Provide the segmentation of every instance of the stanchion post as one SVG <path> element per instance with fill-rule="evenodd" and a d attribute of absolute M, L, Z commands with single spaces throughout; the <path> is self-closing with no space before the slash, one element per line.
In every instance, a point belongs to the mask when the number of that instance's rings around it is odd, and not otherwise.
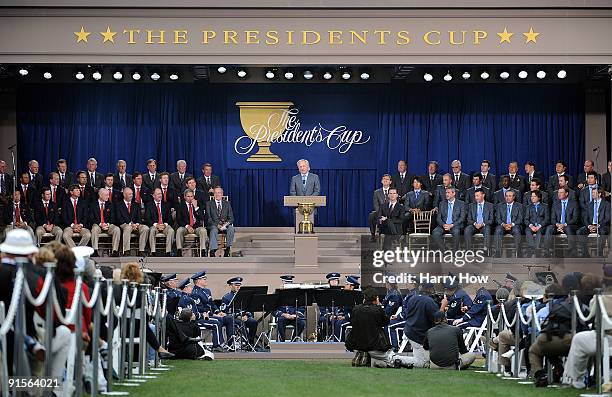
<path fill-rule="evenodd" d="M 484 320 L 487 321 L 486 336 L 486 372 L 492 372 L 492 349 L 490 344 L 492 337 L 492 321 L 489 316 L 487 311 L 487 315 Z M 487 305 L 488 309 L 490 309 L 492 301 L 487 299 Z"/>
<path fill-rule="evenodd" d="M 521 365 L 520 358 L 520 337 L 521 323 L 519 309 L 520 311 L 520 306 L 517 304 L 515 304 L 515 311 L 514 322 L 515 320 L 514 329 L 515 352 L 514 359 L 515 374 L 514 372 L 513 376 L 518 378 L 520 373 L 520 363 Z M 518 296 L 515 301 L 515 303 L 518 303 Z"/>
<path fill-rule="evenodd" d="M 602 394 L 602 369 L 603 343 L 602 339 L 603 335 L 602 330 L 602 316 L 601 311 L 606 309 L 599 306 L 599 299 L 602 293 L 602 288 L 598 288 L 594 289 L 595 307 L 596 312 L 595 319 L 596 341 L 596 348 L 595 371 L 595 376 L 597 388 L 597 394 L 600 395 Z"/>
<path fill-rule="evenodd" d="M 139 289 L 141 302 L 140 309 L 139 338 L 139 375 L 145 375 L 146 368 L 145 364 L 147 360 L 146 339 L 146 310 L 147 296 L 146 296 L 148 285 L 146 284 L 140 284 Z"/>
<path fill-rule="evenodd" d="M 130 308 L 129 341 L 128 360 L 128 367 L 127 378 L 131 379 L 133 375 L 133 370 L 134 348 L 135 326 L 135 314 L 136 304 Z M 132 294 L 136 291 L 136 295 L 138 292 L 138 283 L 134 282 L 130 282 L 130 286 Z"/>
<path fill-rule="evenodd" d="M 570 296 L 572 308 L 571 326 L 572 332 L 572 337 L 575 336 L 577 328 L 577 311 L 579 308 L 575 306 L 575 298 L 577 294 L 577 290 L 573 290 L 570 292 Z"/>
<path fill-rule="evenodd" d="M 113 384 L 113 345 L 114 323 L 114 296 L 113 285 L 112 280 L 107 280 L 107 291 L 112 291 L 110 295 L 110 301 L 108 306 L 109 308 L 107 318 L 108 335 L 107 336 L 107 392 L 112 392 Z"/>
<path fill-rule="evenodd" d="M 75 328 L 75 350 L 74 373 L 76 397 L 83 397 L 83 364 L 83 353 L 82 324 L 83 320 L 82 315 L 82 300 L 81 298 L 82 292 L 80 291 L 75 291 L 75 295 L 78 292 L 78 296 L 75 297 L 76 301 Z M 82 270 L 78 269 L 74 270 L 76 280 L 82 282 Z M 84 283 L 81 283 L 81 290 L 83 289 Z"/>
<path fill-rule="evenodd" d="M 119 382 L 123 382 L 125 375 L 125 368 L 126 348 L 125 348 L 127 336 L 125 308 L 120 319 L 119 318 L 120 332 L 120 339 L 119 362 L 119 372 L 118 374 Z M 123 278 L 122 283 L 122 288 L 126 288 L 126 305 L 129 297 L 128 288 L 127 290 L 128 280 Z"/>
<path fill-rule="evenodd" d="M 45 333 L 44 344 L 46 352 L 52 352 L 52 343 L 54 330 L 53 327 L 54 323 L 53 322 L 54 315 L 53 308 L 53 294 L 54 286 L 53 282 L 54 278 L 55 263 L 51 262 L 48 262 L 44 264 L 47 274 L 51 274 L 52 278 L 52 284 L 48 291 L 45 303 Z M 52 354 L 46 354 L 44 364 L 44 377 L 52 377 Z M 53 393 L 51 390 L 44 390 L 44 397 L 51 397 Z"/>
<path fill-rule="evenodd" d="M 97 397 L 98 393 L 98 375 L 99 349 L 98 342 L 100 338 L 100 301 L 102 294 L 102 289 L 99 287 L 99 292 L 93 305 L 93 328 L 92 343 L 92 362 L 93 372 L 91 390 L 91 397 Z M 94 279 L 95 285 L 99 285 L 101 281 L 101 277 L 99 275 L 95 275 Z"/>
<path fill-rule="evenodd" d="M 501 311 L 501 307 L 500 306 L 500 310 L 498 313 L 497 323 L 498 335 L 504 330 L 505 326 L 505 322 Z M 496 364 L 497 372 L 500 373 L 500 371 L 503 377 L 505 371 L 504 370 L 499 363 L 499 359 L 497 366 Z M 505 301 L 505 299 L 500 299 L 500 304 L 503 305 Z"/>
<path fill-rule="evenodd" d="M 159 316 L 161 302 L 160 298 L 160 294 L 161 288 L 159 287 L 154 287 L 155 293 L 155 300 L 157 304 L 154 304 L 154 308 L 156 308 L 155 313 L 153 313 L 154 317 L 155 331 L 156 336 L 160 341 L 160 327 L 161 329 L 160 320 L 160 314 Z M 154 368 L 158 368 L 160 364 L 159 354 L 155 353 Z"/>

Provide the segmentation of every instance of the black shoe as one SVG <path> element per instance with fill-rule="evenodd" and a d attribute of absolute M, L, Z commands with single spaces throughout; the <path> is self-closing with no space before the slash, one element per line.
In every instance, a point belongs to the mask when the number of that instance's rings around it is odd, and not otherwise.
<path fill-rule="evenodd" d="M 371 235 L 370 238 L 370 242 L 376 242 L 376 237 L 375 235 Z"/>
<path fill-rule="evenodd" d="M 181 257 L 183 256 L 182 251 L 182 249 L 180 249 L 176 251 L 176 255 L 177 257 Z"/>
<path fill-rule="evenodd" d="M 351 363 L 352 367 L 357 367 L 360 362 L 361 362 L 361 358 L 363 354 L 364 353 L 359 351 L 357 352 L 356 352 L 354 357 L 353 358 Z"/>
<path fill-rule="evenodd" d="M 90 257 L 99 257 L 99 254 L 97 250 L 95 250 L 94 253 L 91 254 Z"/>
<path fill-rule="evenodd" d="M 113 251 L 111 255 L 113 257 L 118 257 L 120 256 L 119 251 Z"/>
<path fill-rule="evenodd" d="M 226 247 L 228 248 L 225 248 L 224 253 L 224 257 L 230 257 L 230 247 Z"/>
<path fill-rule="evenodd" d="M 535 387 L 547 387 L 548 385 L 548 381 L 547 374 L 545 370 L 538 370 L 534 375 L 534 381 Z"/>
<path fill-rule="evenodd" d="M 394 368 L 402 368 L 411 369 L 415 366 L 412 364 L 404 364 L 401 359 L 395 359 L 394 362 Z"/>
<path fill-rule="evenodd" d="M 162 359 L 170 359 L 175 357 L 175 354 L 168 352 L 158 352 L 159 358 Z"/>
<path fill-rule="evenodd" d="M 209 257 L 215 257 L 216 251 L 217 250 L 210 250 Z"/>

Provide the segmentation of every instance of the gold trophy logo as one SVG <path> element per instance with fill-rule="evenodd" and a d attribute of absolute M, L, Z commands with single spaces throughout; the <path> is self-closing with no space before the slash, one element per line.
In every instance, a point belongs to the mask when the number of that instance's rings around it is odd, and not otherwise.
<path fill-rule="evenodd" d="M 293 104 L 292 102 L 237 102 L 236 104 L 240 110 L 240 119 L 242 127 L 247 136 L 257 143 L 258 151 L 247 158 L 248 162 L 279 162 L 283 160 L 277 155 L 271 152 L 270 148 L 273 141 L 281 136 L 286 130 L 289 117 L 288 111 Z"/>

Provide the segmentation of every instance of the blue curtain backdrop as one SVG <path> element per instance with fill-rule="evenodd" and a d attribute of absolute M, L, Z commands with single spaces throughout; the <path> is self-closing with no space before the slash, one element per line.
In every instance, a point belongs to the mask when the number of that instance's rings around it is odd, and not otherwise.
<path fill-rule="evenodd" d="M 482 158 L 490 159 L 495 174 L 507 173 L 507 163 L 512 160 L 520 161 L 533 160 L 547 176 L 553 171 L 555 159 L 567 160 L 572 175 L 580 171 L 584 157 L 584 97 L 582 87 L 575 85 L 532 85 L 500 84 L 440 85 L 392 83 L 388 84 L 306 84 L 224 85 L 202 84 L 57 84 L 23 85 L 18 89 L 18 157 L 21 168 L 25 170 L 28 159 L 38 159 L 44 174 L 54 169 L 57 158 L 66 158 L 72 171 L 84 168 L 88 157 L 97 157 L 100 172 L 114 171 L 117 159 L 126 159 L 129 171 L 144 170 L 146 159 L 157 158 L 160 170 L 174 171 L 176 159 L 185 158 L 192 172 L 200 176 L 200 165 L 206 161 L 212 164 L 232 202 L 238 226 L 287 226 L 293 224 L 290 212 L 282 206 L 282 197 L 288 193 L 290 177 L 296 173 L 293 161 L 284 168 L 231 168 L 227 158 L 229 102 L 244 92 L 253 97 L 243 100 L 270 100 L 300 98 L 305 95 L 318 98 L 328 113 L 343 112 L 342 121 L 367 116 L 375 121 L 376 144 L 364 161 L 366 168 L 327 167 L 317 170 L 316 156 L 310 158 L 315 172 L 321 177 L 322 191 L 328 198 L 328 205 L 318 213 L 318 226 L 365 226 L 371 206 L 372 191 L 377 187 L 381 173 L 396 171 L 397 159 L 407 158 L 411 172 L 424 174 L 427 160 L 436 159 L 445 171 L 454 158 L 461 159 L 465 171 L 478 170 Z M 367 103 L 352 112 L 343 104 L 356 98 Z"/>

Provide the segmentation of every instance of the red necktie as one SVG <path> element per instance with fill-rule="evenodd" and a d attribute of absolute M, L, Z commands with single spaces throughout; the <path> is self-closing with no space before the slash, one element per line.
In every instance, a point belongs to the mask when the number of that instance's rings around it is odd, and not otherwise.
<path fill-rule="evenodd" d="M 166 202 L 167 202 L 166 191 L 165 187 L 163 190 L 162 188 L 163 192 L 163 201 Z"/>
<path fill-rule="evenodd" d="M 53 188 L 52 191 L 52 199 L 55 204 L 56 202 L 56 188 Z M 46 207 L 46 204 L 45 205 Z"/>
<path fill-rule="evenodd" d="M 78 224 L 77 217 L 77 201 L 75 200 L 73 200 L 73 204 L 74 218 L 73 224 L 76 225 Z"/>
<path fill-rule="evenodd" d="M 21 217 L 19 204 L 16 204 L 15 215 L 15 221 L 16 223 L 20 223 L 21 221 Z"/>
<path fill-rule="evenodd" d="M 24 201 L 27 202 L 28 187 L 26 186 L 25 185 L 24 192 Z"/>
<path fill-rule="evenodd" d="M 162 218 L 161 209 L 161 203 L 157 203 L 158 223 L 157 221 L 158 224 L 162 224 L 164 223 Z"/>
<path fill-rule="evenodd" d="M 193 207 L 191 203 L 189 205 L 189 224 L 192 228 L 194 224 L 193 211 Z"/>
<path fill-rule="evenodd" d="M 135 201 L 139 204 L 141 203 L 140 190 L 139 186 L 138 188 L 137 186 L 136 189 Z"/>
<path fill-rule="evenodd" d="M 128 215 L 131 215 L 131 203 L 129 202 L 128 201 L 127 206 Z"/>
<path fill-rule="evenodd" d="M 112 195 L 113 197 L 112 190 L 109 188 L 107 189 L 109 193 L 109 201 L 112 202 Z"/>
<path fill-rule="evenodd" d="M 48 214 L 48 204 L 46 203 L 44 203 L 45 210 L 45 214 L 47 221 L 48 226 L 50 224 Z"/>
<path fill-rule="evenodd" d="M 100 218 L 101 224 L 103 224 L 105 223 L 104 216 L 104 204 L 102 204 L 104 203 L 100 204 Z"/>

